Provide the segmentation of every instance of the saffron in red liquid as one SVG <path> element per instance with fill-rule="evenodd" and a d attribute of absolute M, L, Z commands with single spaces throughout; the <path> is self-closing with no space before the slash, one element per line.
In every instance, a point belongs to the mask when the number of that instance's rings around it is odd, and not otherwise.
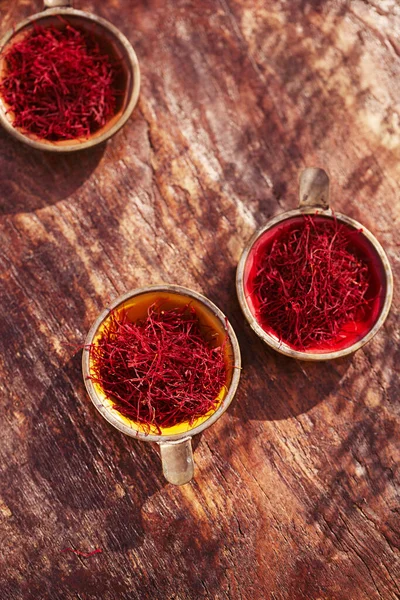
<path fill-rule="evenodd" d="M 135 322 L 129 321 L 126 309 L 111 312 L 100 338 L 90 347 L 91 379 L 100 385 L 119 413 L 148 429 L 153 425 L 160 434 L 161 429 L 185 422 L 192 424 L 198 418 L 217 408 L 219 394 L 228 381 L 224 347 L 226 340 L 220 345 L 215 345 L 215 332 L 208 328 L 206 335 L 195 310 L 190 304 L 182 307 L 164 310 L 162 304 L 153 303 L 149 308 L 146 317 Z"/>
<path fill-rule="evenodd" d="M 244 279 L 245 292 L 249 308 L 262 328 L 269 333 L 296 350 L 320 353 L 336 351 L 348 347 L 364 337 L 377 321 L 383 305 L 385 293 L 384 284 L 385 279 L 380 258 L 369 240 L 359 231 L 332 218 L 319 215 L 309 215 L 290 218 L 266 232 L 257 240 L 247 260 Z"/>

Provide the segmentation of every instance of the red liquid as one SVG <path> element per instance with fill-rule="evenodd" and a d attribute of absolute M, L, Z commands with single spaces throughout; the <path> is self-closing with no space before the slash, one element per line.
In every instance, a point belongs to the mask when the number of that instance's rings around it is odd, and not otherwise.
<path fill-rule="evenodd" d="M 346 323 L 335 338 L 323 342 L 313 343 L 301 348 L 280 337 L 268 322 L 268 316 L 260 317 L 260 301 L 254 291 L 254 281 L 258 270 L 265 256 L 271 248 L 274 241 L 285 236 L 294 229 L 299 229 L 304 223 L 304 216 L 289 218 L 262 234 L 253 246 L 247 259 L 244 271 L 244 290 L 249 309 L 261 327 L 278 341 L 283 342 L 295 350 L 312 353 L 325 353 L 337 351 L 351 346 L 364 337 L 372 329 L 379 317 L 386 297 L 386 278 L 381 259 L 370 241 L 358 230 L 349 225 L 339 222 L 348 232 L 349 243 L 347 250 L 363 261 L 368 267 L 368 288 L 365 298 L 369 300 L 367 309 L 362 311 L 359 317 Z M 332 218 L 313 214 L 312 218 L 315 224 L 328 220 L 332 222 Z"/>

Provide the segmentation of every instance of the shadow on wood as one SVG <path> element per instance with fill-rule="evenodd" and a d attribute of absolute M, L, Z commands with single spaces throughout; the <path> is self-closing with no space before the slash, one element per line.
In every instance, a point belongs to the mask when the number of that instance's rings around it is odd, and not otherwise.
<path fill-rule="evenodd" d="M 236 397 L 228 410 L 229 413 L 241 419 L 245 422 L 253 420 L 262 421 L 267 420 L 271 421 L 284 419 L 308 412 L 313 407 L 336 392 L 339 382 L 343 379 L 352 360 L 352 356 L 332 361 L 316 363 L 293 360 L 272 350 L 253 332 L 242 313 L 236 296 L 235 277 L 235 269 L 225 269 L 225 276 L 216 289 L 209 284 L 205 286 L 205 293 L 222 308 L 229 319 L 237 335 L 242 355 L 242 373 Z M 223 298 L 228 299 L 224 306 Z M 264 374 L 267 366 L 267 379 Z"/>
<path fill-rule="evenodd" d="M 2 129 L 0 129 L 0 178 L 2 182 L 0 197 L 0 215 L 34 211 L 57 202 L 69 196 L 84 183 L 95 169 L 103 156 L 106 147 L 105 143 L 88 150 L 61 154 L 40 151 L 32 148 L 14 139 Z"/>
<path fill-rule="evenodd" d="M 159 457 L 150 444 L 142 443 L 124 436 L 105 421 L 95 410 L 85 392 L 81 372 L 81 353 L 77 353 L 67 364 L 43 397 L 36 413 L 32 419 L 32 427 L 29 437 L 29 459 L 35 484 L 45 489 L 48 501 L 59 506 L 58 519 L 69 526 L 75 521 L 77 525 L 83 512 L 91 511 L 100 520 L 109 551 L 117 551 L 134 547 L 141 543 L 143 533 L 141 508 L 147 499 L 166 485 L 162 475 Z"/>

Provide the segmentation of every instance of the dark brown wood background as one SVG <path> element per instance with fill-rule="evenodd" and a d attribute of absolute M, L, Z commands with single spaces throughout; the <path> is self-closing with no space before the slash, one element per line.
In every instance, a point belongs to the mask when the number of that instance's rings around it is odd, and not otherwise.
<path fill-rule="evenodd" d="M 143 74 L 140 102 L 128 124 L 105 146 L 73 155 L 55 156 L 30 149 L 0 131 L 1 397 L 0 600 L 138 599 L 171 600 L 367 600 L 400 598 L 398 473 L 399 469 L 399 322 L 400 38 L 400 6 L 396 0 L 107 0 L 80 0 L 76 6 L 109 19 L 126 34 L 137 51 Z M 162 282 L 181 284 L 205 293 L 228 315 L 240 339 L 244 365 L 239 391 L 227 414 L 195 441 L 196 479 L 180 489 L 163 480 L 158 453 L 152 446 L 125 437 L 102 420 L 86 396 L 81 376 L 79 348 L 92 321 L 109 300 L 132 288 Z M 375 339 L 353 356 L 324 364 L 299 363 L 270 351 L 247 327 L 236 300 L 234 277 L 239 256 L 250 235 L 271 216 L 296 206 L 298 172 L 305 166 L 323 166 L 332 175 L 334 208 L 363 222 L 379 238 L 389 255 L 395 274 L 395 300 L 388 320 Z M 40 0 L 0 1 L 1 33 L 23 18 L 41 9 Z M 70 545 L 83 551 L 100 547 L 104 553 L 85 559 L 61 551 Z"/>

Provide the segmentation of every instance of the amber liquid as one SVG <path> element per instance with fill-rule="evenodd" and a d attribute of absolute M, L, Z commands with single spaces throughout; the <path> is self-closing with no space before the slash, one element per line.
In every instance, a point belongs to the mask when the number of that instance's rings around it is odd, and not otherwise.
<path fill-rule="evenodd" d="M 215 347 L 224 345 L 224 355 L 226 371 L 226 383 L 219 393 L 216 406 L 209 412 L 192 423 L 183 423 L 167 428 L 162 428 L 162 434 L 170 435 L 189 431 L 202 423 L 216 412 L 226 396 L 232 380 L 234 360 L 233 352 L 224 324 L 214 315 L 212 311 L 196 299 L 181 293 L 152 291 L 138 295 L 127 300 L 116 307 L 114 311 L 124 311 L 130 321 L 135 322 L 146 317 L 150 306 L 156 303 L 162 310 L 169 310 L 183 307 L 189 304 L 195 309 L 200 325 L 200 329 L 205 340 Z M 139 431 L 146 431 L 143 426 L 130 420 L 118 413 L 121 420 Z M 112 403 L 112 399 L 106 398 L 100 386 L 96 383 L 95 387 L 98 393 L 102 394 L 108 406 L 117 412 Z M 104 328 L 108 323 L 106 317 L 95 336 L 93 341 L 94 345 L 101 335 Z M 154 427 L 154 432 L 151 428 L 149 433 L 158 433 Z"/>

